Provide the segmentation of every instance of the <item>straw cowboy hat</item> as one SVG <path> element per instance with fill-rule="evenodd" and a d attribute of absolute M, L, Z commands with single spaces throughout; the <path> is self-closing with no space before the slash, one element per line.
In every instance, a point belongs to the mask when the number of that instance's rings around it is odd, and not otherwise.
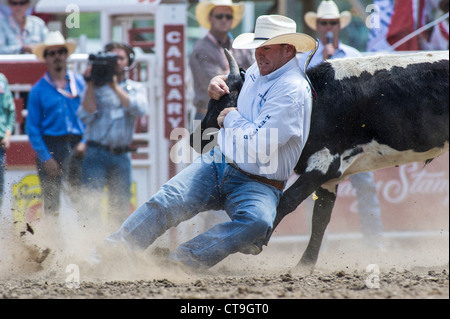
<path fill-rule="evenodd" d="M 307 52 L 316 49 L 317 43 L 313 38 L 305 34 L 300 33 L 296 33 L 296 23 L 292 19 L 278 15 L 262 15 L 256 19 L 255 33 L 245 33 L 238 36 L 233 43 L 233 48 L 240 49 L 254 49 L 263 46 L 277 44 L 290 44 L 295 46 L 297 52 Z"/>
<path fill-rule="evenodd" d="M 32 7 L 40 0 L 30 0 L 29 2 L 29 6 Z M 6 6 L 10 5 L 9 4 L 9 0 L 1 0 L 1 3 Z"/>
<path fill-rule="evenodd" d="M 43 43 L 39 43 L 34 46 L 32 53 L 36 55 L 40 60 L 44 60 L 44 53 L 47 48 L 52 47 L 59 46 L 63 46 L 67 48 L 69 57 L 75 50 L 77 46 L 76 42 L 73 40 L 65 40 L 62 34 L 58 31 L 54 31 L 48 33 Z"/>
<path fill-rule="evenodd" d="M 209 1 L 205 1 L 199 2 L 196 8 L 195 13 L 197 20 L 200 25 L 210 31 L 211 26 L 209 20 L 210 12 L 217 6 L 227 6 L 232 8 L 233 14 L 233 21 L 231 27 L 232 29 L 236 27 L 240 22 L 244 14 L 245 8 L 244 3 L 234 3 L 230 0 L 213 0 Z"/>
<path fill-rule="evenodd" d="M 317 26 L 317 19 L 340 19 L 340 28 L 342 29 L 346 27 L 351 21 L 351 13 L 348 11 L 344 11 L 340 13 L 338 8 L 334 1 L 322 1 L 319 6 L 317 12 L 307 12 L 304 18 L 306 23 L 311 29 L 316 30 Z"/>

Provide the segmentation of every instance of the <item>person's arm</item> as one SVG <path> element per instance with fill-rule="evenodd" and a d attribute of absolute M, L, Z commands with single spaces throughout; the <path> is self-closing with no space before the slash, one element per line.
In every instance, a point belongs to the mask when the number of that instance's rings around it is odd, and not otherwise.
<path fill-rule="evenodd" d="M 241 115 L 238 111 L 231 108 L 228 110 L 223 122 L 224 129 L 221 129 L 221 142 L 225 149 L 236 149 L 236 155 L 248 156 L 248 160 L 267 159 L 271 157 L 273 153 L 277 151 L 278 147 L 287 143 L 294 136 L 302 135 L 302 125 L 303 121 L 302 104 L 305 98 L 302 90 L 288 83 L 280 83 L 275 87 L 271 87 L 270 92 L 265 97 L 265 101 L 261 107 L 260 113 L 251 121 Z M 245 101 L 240 101 L 240 103 L 248 103 Z M 249 158 L 254 155 L 256 158 Z M 243 159 L 236 158 L 238 161 Z"/>
<path fill-rule="evenodd" d="M 299 123 L 298 120 L 300 116 L 299 113 L 301 106 L 301 101 L 298 101 L 288 94 L 283 94 L 272 98 L 268 98 L 264 104 L 259 115 L 251 121 L 243 117 L 236 109 L 230 108 L 225 111 L 226 115 L 223 122 L 223 127 L 234 132 L 235 135 L 247 140 L 257 139 L 260 137 L 265 138 L 265 133 L 260 134 L 263 129 L 268 130 L 273 129 L 277 130 L 278 139 L 277 140 L 277 145 L 283 145 L 290 139 L 292 135 L 298 134 Z M 271 143 L 271 140 L 266 140 L 266 144 Z"/>
<path fill-rule="evenodd" d="M 121 103 L 121 105 L 125 107 L 125 108 L 129 108 L 130 106 L 130 97 L 128 93 L 123 89 L 122 89 L 118 83 L 117 77 L 115 74 L 113 77 L 113 81 L 110 83 L 109 84 L 112 89 L 119 99 Z"/>
<path fill-rule="evenodd" d="M 209 83 L 208 88 L 208 93 L 209 97 L 215 100 L 219 100 L 222 96 L 226 94 L 230 94 L 229 88 L 228 87 L 226 83 L 226 80 L 227 76 L 225 75 L 219 75 L 214 77 L 213 77 Z"/>
<path fill-rule="evenodd" d="M 85 93 L 81 106 L 79 110 L 81 109 L 85 112 L 79 113 L 77 114 L 83 122 L 86 122 L 86 117 L 90 117 L 89 116 L 94 114 L 97 110 L 96 100 L 95 95 L 95 87 L 93 82 L 89 81 L 88 80 Z"/>
<path fill-rule="evenodd" d="M 127 80 L 127 90 L 123 89 L 118 83 L 112 84 L 110 85 L 118 97 L 122 105 L 125 109 L 125 111 L 137 117 L 142 116 L 146 114 L 148 109 L 148 104 L 147 91 L 144 85 L 138 82 Z"/>
<path fill-rule="evenodd" d="M 3 96 L 3 100 L 1 104 L 4 106 L 3 110 L 5 114 L 5 128 L 3 139 L 1 142 L 2 146 L 5 150 L 8 150 L 10 146 L 10 138 L 14 129 L 15 125 L 15 106 L 13 97 L 12 93 L 9 88 L 8 82 L 4 77 L 4 84 L 5 84 Z"/>
<path fill-rule="evenodd" d="M 84 93 L 84 97 L 82 101 L 82 107 L 86 112 L 91 114 L 96 112 L 97 108 L 95 96 L 95 85 L 93 81 L 89 80 L 87 80 L 86 83 L 86 90 Z M 88 65 L 84 74 L 85 79 L 90 79 L 91 74 L 92 66 Z"/>
<path fill-rule="evenodd" d="M 43 163 L 53 157 L 52 156 L 43 140 L 41 129 L 42 109 L 40 105 L 39 93 L 37 92 L 40 90 L 40 86 L 35 86 L 30 92 L 28 97 L 27 110 L 28 111 L 26 125 L 26 133 L 29 137 L 30 143 L 37 154 L 38 157 Z"/>
<path fill-rule="evenodd" d="M 4 27 L 4 22 L 0 20 L 0 54 L 17 54 L 21 52 L 22 45 L 19 43 L 9 43 L 8 40 L 8 34 L 9 30 Z"/>
<path fill-rule="evenodd" d="M 57 176 L 62 174 L 61 169 L 59 165 L 52 155 L 49 151 L 43 139 L 43 138 L 40 126 L 41 122 L 42 110 L 40 104 L 40 100 L 38 95 L 40 90 L 38 86 L 37 88 L 31 90 L 29 95 L 28 100 L 27 108 L 28 112 L 26 124 L 26 132 L 29 137 L 29 140 L 39 159 L 43 162 L 44 168 L 48 176 L 52 177 Z"/>
<path fill-rule="evenodd" d="M 0 146 L 6 151 L 8 150 L 10 146 L 10 142 L 11 132 L 12 131 L 8 130 L 6 131 L 5 131 L 3 139 L 0 142 Z"/>
<path fill-rule="evenodd" d="M 141 83 L 134 82 L 134 84 L 128 94 L 129 96 L 129 107 L 128 112 L 138 117 L 146 114 L 149 108 L 149 105 L 146 87 Z"/>

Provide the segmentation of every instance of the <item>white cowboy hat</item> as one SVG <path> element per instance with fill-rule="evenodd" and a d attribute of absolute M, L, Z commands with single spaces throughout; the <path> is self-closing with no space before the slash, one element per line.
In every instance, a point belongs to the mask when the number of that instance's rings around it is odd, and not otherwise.
<path fill-rule="evenodd" d="M 30 0 L 29 3 L 30 7 L 32 7 L 40 0 Z M 2 4 L 4 4 L 6 6 L 10 5 L 9 4 L 9 0 L 1 0 Z"/>
<path fill-rule="evenodd" d="M 256 19 L 255 33 L 245 33 L 238 36 L 233 43 L 233 48 L 240 49 L 254 49 L 263 46 L 277 44 L 290 44 L 295 46 L 297 52 L 307 52 L 316 49 L 317 42 L 311 37 L 305 34 L 300 33 L 296 33 L 296 23 L 292 19 L 279 15 L 262 15 Z"/>
<path fill-rule="evenodd" d="M 52 47 L 59 46 L 63 46 L 67 48 L 69 57 L 75 50 L 77 46 L 76 42 L 73 40 L 65 40 L 62 34 L 58 31 L 53 31 L 48 33 L 43 43 L 39 43 L 34 46 L 32 53 L 36 55 L 40 60 L 44 60 L 44 53 L 47 48 Z"/>
<path fill-rule="evenodd" d="M 304 17 L 306 23 L 311 29 L 316 30 L 317 28 L 317 19 L 340 19 L 340 28 L 342 29 L 346 27 L 351 21 L 351 13 L 348 11 L 344 11 L 340 13 L 338 7 L 334 1 L 322 1 L 318 7 L 317 13 L 315 12 L 307 12 Z"/>
<path fill-rule="evenodd" d="M 233 21 L 231 27 L 232 29 L 236 27 L 240 22 L 244 14 L 245 9 L 245 5 L 242 3 L 234 3 L 230 0 L 212 0 L 206 1 L 199 2 L 195 10 L 195 14 L 198 22 L 200 25 L 210 31 L 211 26 L 209 21 L 210 11 L 217 6 L 227 6 L 232 8 L 233 14 Z"/>

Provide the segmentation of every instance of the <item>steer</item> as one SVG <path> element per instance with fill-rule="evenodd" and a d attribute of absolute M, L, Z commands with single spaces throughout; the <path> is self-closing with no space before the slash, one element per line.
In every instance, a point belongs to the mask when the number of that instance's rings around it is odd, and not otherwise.
<path fill-rule="evenodd" d="M 340 59 L 326 61 L 306 72 L 318 97 L 313 101 L 310 134 L 294 171 L 300 176 L 284 193 L 280 201 L 273 230 L 285 216 L 295 210 L 302 201 L 315 192 L 317 199 L 314 205 L 311 236 L 307 247 L 297 267 L 311 271 L 316 264 L 323 236 L 331 217 L 331 213 L 336 199 L 338 184 L 353 174 L 414 162 L 427 162 L 448 151 L 449 145 L 449 51 L 439 51 L 397 55 L 385 55 Z"/>

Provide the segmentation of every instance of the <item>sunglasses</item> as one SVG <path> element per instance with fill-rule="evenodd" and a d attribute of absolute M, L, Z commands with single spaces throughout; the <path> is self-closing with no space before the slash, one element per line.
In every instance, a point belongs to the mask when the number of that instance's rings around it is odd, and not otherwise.
<path fill-rule="evenodd" d="M 226 18 L 227 20 L 231 20 L 233 19 L 233 15 L 231 14 L 217 14 L 213 16 L 218 20 L 222 20 L 220 19 Z"/>
<path fill-rule="evenodd" d="M 57 50 L 47 51 L 45 51 L 44 56 L 45 57 L 49 56 L 50 57 L 54 57 L 56 54 L 61 55 L 69 53 L 67 52 L 69 51 L 65 48 L 61 48 Z"/>
<path fill-rule="evenodd" d="M 9 5 L 14 6 L 23 6 L 29 4 L 29 1 L 27 0 L 23 1 L 19 1 L 19 2 L 14 1 L 10 1 L 9 4 Z"/>
<path fill-rule="evenodd" d="M 318 22 L 321 26 L 326 26 L 328 25 L 335 26 L 339 24 L 339 21 L 332 20 L 330 21 L 326 20 L 322 20 Z"/>

